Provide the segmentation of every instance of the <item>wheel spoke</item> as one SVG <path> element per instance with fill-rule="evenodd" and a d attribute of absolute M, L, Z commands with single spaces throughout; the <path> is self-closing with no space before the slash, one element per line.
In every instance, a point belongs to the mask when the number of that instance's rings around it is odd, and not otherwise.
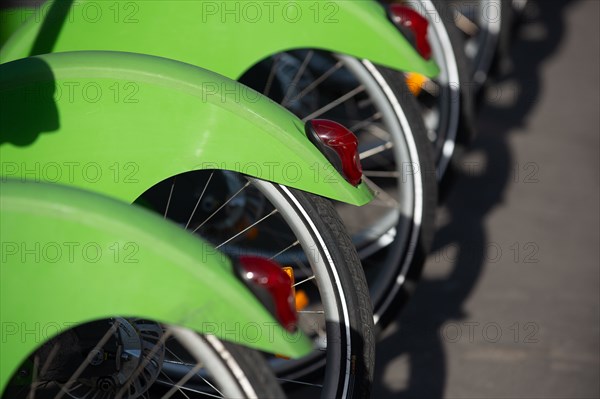
<path fill-rule="evenodd" d="M 316 278 L 316 276 L 314 275 L 311 276 L 297 283 L 293 284 L 293 287 L 296 287 L 304 283 L 312 280 Z"/>
<path fill-rule="evenodd" d="M 197 227 L 191 232 L 194 233 L 200 229 L 207 222 L 221 210 L 226 206 L 238 195 L 251 184 L 250 183 L 249 181 L 241 188 L 229 198 L 216 210 L 210 215 Z"/>
<path fill-rule="evenodd" d="M 142 372 L 151 360 L 151 359 L 157 352 L 159 347 L 165 343 L 172 333 L 170 329 L 162 334 L 156 345 L 146 354 L 146 356 L 129 378 L 129 382 L 120 389 L 116 395 L 115 399 L 121 399 L 122 397 L 127 391 L 131 384 Z"/>
<path fill-rule="evenodd" d="M 351 91 L 335 100 L 319 109 L 302 119 L 303 122 L 316 118 L 320 116 L 356 95 L 364 91 L 365 89 L 364 85 L 360 85 Z"/>
<path fill-rule="evenodd" d="M 223 246 L 230 242 L 239 236 L 243 234 L 249 230 L 265 220 L 271 216 L 279 212 L 276 208 L 274 210 L 254 223 L 244 229 L 222 243 L 215 247 L 215 249 L 218 249 Z"/>
<path fill-rule="evenodd" d="M 349 128 L 349 130 L 355 133 L 359 130 L 365 127 L 382 118 L 382 114 L 381 112 L 377 112 L 370 117 L 353 125 Z"/>
<path fill-rule="evenodd" d="M 214 394 L 212 394 L 195 389 L 188 387 L 180 387 L 180 390 L 184 390 L 188 392 L 191 392 L 195 394 L 213 398 L 224 398 L 224 396 L 223 395 L 219 396 Z M 161 383 L 165 383 L 164 381 L 160 381 Z M 161 399 L 163 398 L 162 396 Z"/>
<path fill-rule="evenodd" d="M 31 388 L 28 394 L 27 399 L 35 399 L 35 394 L 38 387 L 45 384 L 45 383 L 36 382 L 39 375 L 46 375 L 52 361 L 58 353 L 60 349 L 60 343 L 55 343 L 52 348 L 39 372 L 37 372 L 39 363 L 39 357 L 37 356 L 34 357 L 34 367 L 33 365 L 34 374 L 32 378 Z"/>
<path fill-rule="evenodd" d="M 56 343 L 53 347 L 44 364 L 41 369 L 40 375 L 44 375 L 47 373 L 48 369 L 50 366 L 52 361 L 57 354 L 60 349 L 60 343 Z"/>
<path fill-rule="evenodd" d="M 170 390 L 162 398 L 170 398 L 175 392 L 179 392 L 188 399 L 190 399 L 188 395 L 180 387 L 187 382 L 194 374 L 203 367 L 200 365 L 196 365 L 194 369 L 193 369 L 187 374 L 181 380 L 176 383 L 165 373 L 161 369 L 161 374 L 169 380 L 169 382 L 172 386 Z M 197 371 L 195 371 L 196 369 L 197 367 Z"/>
<path fill-rule="evenodd" d="M 293 255 L 293 262 L 296 267 L 303 273 L 303 275 L 309 276 L 312 275 L 312 270 L 304 265 L 304 263 L 295 255 Z"/>
<path fill-rule="evenodd" d="M 449 83 L 444 86 L 437 80 L 435 79 L 429 79 L 421 85 L 421 89 L 429 95 L 435 98 L 438 98 L 441 94 L 444 87 L 449 87 Z"/>
<path fill-rule="evenodd" d="M 392 137 L 389 132 L 384 129 L 377 124 L 371 124 L 369 129 L 367 130 L 366 131 L 375 137 L 379 138 L 383 141 L 391 141 Z"/>
<path fill-rule="evenodd" d="M 220 397 L 224 397 L 223 393 L 218 390 L 214 385 L 198 373 L 202 367 L 201 363 L 196 365 L 176 384 L 180 387 L 188 381 L 195 375 L 197 374 L 204 382 L 218 393 Z M 164 348 L 182 364 L 187 365 L 180 357 L 167 347 Z M 167 375 L 163 372 L 163 375 L 170 379 Z M 166 394 L 165 397 L 169 397 Z"/>
<path fill-rule="evenodd" d="M 285 107 L 287 105 L 289 97 L 294 89 L 295 89 L 299 81 L 307 67 L 314 54 L 314 50 L 309 50 L 306 55 L 303 62 L 295 75 L 292 81 L 288 87 L 284 96 L 280 104 Z"/>
<path fill-rule="evenodd" d="M 104 335 L 101 339 L 89 353 L 84 361 L 76 370 L 66 383 L 62 386 L 60 391 L 55 397 L 55 399 L 61 399 L 71 386 L 75 383 L 77 379 L 83 372 L 91 362 L 94 356 L 93 354 L 95 353 L 107 343 L 110 338 L 117 330 L 120 324 L 120 323 L 117 319 Z"/>
<path fill-rule="evenodd" d="M 290 245 L 276 254 L 269 258 L 269 260 L 272 260 L 276 258 L 290 249 L 298 245 L 299 243 L 299 241 L 297 240 Z"/>
<path fill-rule="evenodd" d="M 270 92 L 272 85 L 276 72 L 278 64 L 281 58 L 281 57 L 280 53 L 279 55 L 275 56 L 273 60 L 273 61 L 267 81 L 265 87 L 263 91 L 263 95 L 268 96 Z"/>
<path fill-rule="evenodd" d="M 393 178 L 397 178 L 401 177 L 401 176 L 400 172 L 396 171 L 379 171 L 363 170 L 363 175 L 365 176 L 374 177 Z"/>
<path fill-rule="evenodd" d="M 33 370 L 32 382 L 31 383 L 30 390 L 27 396 L 27 399 L 35 399 L 35 393 L 39 384 L 37 381 L 37 379 L 40 373 L 36 373 L 39 365 L 39 356 L 35 356 L 34 359 L 34 363 L 32 368 Z M 55 348 L 59 345 L 55 345 L 52 350 L 53 353 L 50 354 L 49 358 L 56 354 Z M 46 364 L 48 363 L 47 361 Z"/>
<path fill-rule="evenodd" d="M 170 204 L 176 180 L 176 175 L 173 179 L 171 187 L 164 214 L 164 219 L 166 219 Z"/>
<path fill-rule="evenodd" d="M 299 93 L 297 96 L 288 101 L 288 103 L 292 103 L 301 99 L 307 94 L 313 90 L 343 66 L 343 63 L 339 60 L 335 65 L 325 72 L 318 78 L 316 79 Z M 286 104 L 281 104 L 284 105 Z"/>
<path fill-rule="evenodd" d="M 375 155 L 383 152 L 389 149 L 393 148 L 393 141 L 389 141 L 384 144 L 380 145 L 368 150 L 364 151 L 363 152 L 359 154 L 360 158 L 361 161 L 365 159 Z"/>
<path fill-rule="evenodd" d="M 480 29 L 476 24 L 461 12 L 457 10 L 456 12 L 457 14 L 455 20 L 456 25 L 461 31 L 470 36 L 474 36 L 477 35 Z"/>
<path fill-rule="evenodd" d="M 199 197 L 191 214 L 185 226 L 185 229 L 187 229 L 192 220 L 201 201 L 211 181 L 214 174 L 212 171 Z"/>
<path fill-rule="evenodd" d="M 301 270 L 304 275 L 309 276 L 313 274 L 310 268 L 306 267 L 302 261 L 298 256 L 293 254 L 292 256 L 293 260 L 292 261 L 294 265 L 297 269 Z M 292 248 L 300 244 L 298 240 L 296 241 L 269 259 L 271 260 L 282 254 Z M 274 235 L 273 239 L 280 243 L 284 242 L 276 235 Z"/>
<path fill-rule="evenodd" d="M 302 385 L 311 386 L 320 388 L 324 388 L 322 384 L 317 384 L 300 381 L 287 379 L 281 378 L 277 378 L 278 380 L 289 383 L 301 384 Z"/>

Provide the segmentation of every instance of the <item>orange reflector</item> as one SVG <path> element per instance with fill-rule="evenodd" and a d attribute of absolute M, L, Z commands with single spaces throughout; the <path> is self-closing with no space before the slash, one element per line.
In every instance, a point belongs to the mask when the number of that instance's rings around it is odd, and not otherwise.
<path fill-rule="evenodd" d="M 292 286 L 292 292 L 294 296 L 295 298 L 296 296 L 296 292 L 294 287 L 295 281 L 294 276 L 294 272 L 292 267 L 285 266 L 281 268 L 290 278 L 290 279 Z M 276 357 L 279 358 L 286 360 L 290 360 L 290 357 L 284 356 L 279 354 L 275 354 Z M 297 299 L 296 302 L 297 304 Z"/>
<path fill-rule="evenodd" d="M 287 266 L 283 266 L 282 269 L 290 278 L 292 282 L 292 286 L 294 283 L 294 272 L 292 267 Z"/>
<path fill-rule="evenodd" d="M 424 84 L 428 81 L 428 78 L 423 75 L 416 73 L 410 72 L 405 74 L 406 83 L 409 89 L 414 96 L 418 96 L 423 89 Z"/>
<path fill-rule="evenodd" d="M 307 307 L 309 303 L 309 299 L 305 291 L 301 290 L 297 290 L 295 296 L 295 301 L 296 309 L 298 310 L 302 310 Z"/>
<path fill-rule="evenodd" d="M 295 287 L 294 288 L 295 281 L 293 268 L 288 266 L 283 266 L 282 269 L 290 278 L 291 283 L 292 287 L 292 294 L 295 298 L 296 294 Z"/>

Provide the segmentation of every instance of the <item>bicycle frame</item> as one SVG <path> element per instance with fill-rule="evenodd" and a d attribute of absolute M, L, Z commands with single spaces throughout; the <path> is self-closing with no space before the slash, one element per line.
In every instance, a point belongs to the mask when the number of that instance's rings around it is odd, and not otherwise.
<path fill-rule="evenodd" d="M 362 205 L 373 199 L 373 194 L 363 182 L 357 188 L 349 184 L 306 137 L 302 122 L 283 108 L 245 86 L 208 71 L 183 63 L 145 55 L 110 52 L 75 52 L 49 54 L 0 65 L 0 93 L 4 115 L 0 129 L 0 176 L 25 180 L 60 182 L 107 194 L 131 203 L 150 187 L 167 178 L 192 170 L 211 169 L 231 170 L 355 205 Z"/>
<path fill-rule="evenodd" d="M 79 1 L 75 4 L 68 0 L 41 7 L 11 38 L 0 51 L 0 63 L 43 53 L 85 50 L 99 50 L 122 51 L 161 56 L 203 67 L 237 80 L 244 72 L 264 58 L 283 51 L 306 48 L 321 49 L 365 59 L 395 69 L 416 72 L 429 77 L 435 76 L 439 71 L 435 63 L 422 58 L 389 20 L 383 7 L 375 1 L 253 2 L 173 1 L 130 1 L 118 3 Z"/>
<path fill-rule="evenodd" d="M 233 273 L 230 260 L 211 246 L 173 224 L 141 208 L 85 191 L 52 184 L 37 184 L 8 181 L 3 183 L 0 198 L 2 265 L 0 269 L 0 324 L 2 331 L 0 345 L 0 393 L 15 370 L 40 344 L 75 324 L 118 316 L 143 318 L 186 327 L 268 352 L 294 357 L 306 355 L 313 349 L 310 340 L 300 332 L 288 334 Z"/>

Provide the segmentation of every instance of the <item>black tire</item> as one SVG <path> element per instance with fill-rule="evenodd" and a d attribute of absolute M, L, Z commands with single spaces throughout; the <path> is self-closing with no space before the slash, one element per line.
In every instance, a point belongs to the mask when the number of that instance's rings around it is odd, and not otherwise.
<path fill-rule="evenodd" d="M 259 398 L 285 398 L 286 396 L 275 376 L 262 355 L 256 351 L 246 348 L 242 346 L 223 341 L 221 341 L 228 354 L 231 355 L 231 359 L 235 362 L 235 367 L 242 371 L 245 378 L 250 384 L 253 392 L 248 392 L 247 397 L 252 397 L 250 393 L 256 394 L 255 396 Z M 229 366 L 230 375 L 235 376 L 234 372 Z M 245 388 L 239 387 L 241 391 Z M 216 352 L 219 349 L 215 348 Z"/>
<path fill-rule="evenodd" d="M 477 92 L 481 90 L 489 77 L 498 48 L 499 38 L 505 5 L 503 0 L 478 0 L 476 3 L 469 0 L 449 0 L 448 5 L 454 12 L 447 18 L 452 18 L 457 27 L 462 26 L 463 33 L 465 38 L 465 51 L 470 62 L 470 79 L 473 83 Z M 461 7 L 463 12 L 468 14 L 466 23 L 461 23 L 459 18 Z M 476 29 L 469 28 L 470 25 L 475 25 Z"/>
<path fill-rule="evenodd" d="M 394 70 L 378 66 L 377 69 L 387 84 L 397 100 L 410 127 L 410 136 L 413 140 L 418 156 L 419 172 L 417 176 L 423 191 L 420 204 L 422 208 L 420 226 L 414 225 L 416 240 L 413 253 L 405 253 L 397 265 L 396 277 L 402 275 L 404 280 L 400 285 L 396 279 L 390 280 L 382 298 L 373 298 L 374 310 L 378 317 L 377 324 L 379 330 L 384 329 L 407 302 L 412 294 L 421 275 L 423 266 L 430 249 L 435 232 L 435 217 L 438 198 L 438 185 L 436 179 L 436 171 L 431 142 L 427 139 L 426 129 L 416 100 L 406 85 L 403 74 Z"/>
<path fill-rule="evenodd" d="M 305 291 L 309 303 L 299 309 L 298 327 L 313 339 L 314 350 L 307 356 L 297 359 L 285 359 L 267 353 L 270 367 L 285 385 L 286 391 L 293 392 L 300 386 L 306 386 L 307 379 L 319 378 L 324 386 L 310 396 L 328 398 L 369 398 L 373 374 L 375 344 L 372 310 L 363 270 L 355 249 L 331 203 L 323 198 L 283 186 L 245 176 L 236 172 L 214 170 L 190 172 L 165 180 L 146 192 L 140 199 L 142 203 L 201 236 L 222 252 L 233 257 L 250 254 L 272 259 L 281 265 L 293 267 L 297 291 Z M 241 205 L 234 205 L 229 209 L 223 209 L 235 196 Z M 248 231 L 249 226 L 257 229 L 254 236 L 241 233 Z M 245 224 L 240 227 L 238 223 L 243 220 Z"/>
<path fill-rule="evenodd" d="M 417 105 L 399 72 L 378 67 L 366 60 L 359 60 L 350 56 L 310 50 L 300 50 L 296 52 L 281 53 L 258 64 L 240 80 L 258 90 L 269 94 L 274 101 L 286 104 L 284 93 L 291 87 L 300 93 L 310 87 L 311 82 L 320 82 L 325 89 L 317 94 L 313 91 L 312 103 L 304 95 L 304 108 L 299 109 L 287 103 L 291 110 L 304 119 L 323 117 L 345 124 L 357 134 L 360 146 L 365 144 L 365 154 L 374 149 L 385 147 L 385 151 L 375 151 L 375 156 L 362 158 L 364 181 L 382 193 L 374 201 L 380 204 L 369 205 L 357 210 L 347 204 L 336 204 L 336 208 L 349 231 L 364 266 L 374 308 L 375 322 L 381 329 L 390 321 L 409 296 L 419 275 L 433 235 L 433 216 L 438 198 L 433 157 Z M 361 97 L 354 103 L 330 109 L 329 113 L 314 112 L 334 100 L 354 91 L 357 87 L 362 88 Z M 369 121 L 369 115 L 379 115 L 371 125 L 383 125 L 388 139 L 382 139 L 352 118 Z M 281 81 L 281 88 L 273 84 L 277 71 L 286 71 L 287 81 Z M 393 204 L 382 217 L 376 210 L 382 208 L 382 203 Z M 402 174 L 409 165 L 414 165 L 419 172 Z M 292 63 L 284 60 L 295 57 L 295 67 L 291 68 Z M 288 83 L 293 78 L 297 84 L 293 86 Z M 328 73 L 338 67 L 332 76 Z M 320 65 L 313 65 L 315 58 Z M 317 79 L 324 76 L 329 76 L 324 80 Z M 379 137 L 373 144 L 373 137 Z"/>
<path fill-rule="evenodd" d="M 461 110 L 459 126 L 457 137 L 457 143 L 463 145 L 468 144 L 474 137 L 476 133 L 476 121 L 475 102 L 473 86 L 469 73 L 469 61 L 465 53 L 465 40 L 461 33 L 453 22 L 447 18 L 441 18 L 449 37 L 457 64 L 460 78 L 461 96 Z M 451 14 L 446 1 L 433 1 L 433 3 L 440 15 L 448 16 Z"/>
<path fill-rule="evenodd" d="M 491 75 L 495 77 L 504 75 L 509 71 L 511 67 L 510 52 L 513 40 L 514 31 L 516 30 L 520 15 L 518 15 L 512 4 L 512 0 L 502 0 L 502 18 L 497 52 L 493 64 L 492 63 Z"/>
<path fill-rule="evenodd" d="M 351 359 L 348 363 L 339 362 L 334 351 L 327 351 L 327 355 L 321 355 L 310 364 L 305 364 L 278 374 L 280 378 L 291 379 L 309 375 L 327 365 L 325 380 L 336 378 L 340 381 L 336 384 L 328 384 L 321 394 L 321 398 L 370 398 L 374 369 L 375 343 L 372 307 L 367 286 L 362 267 L 355 248 L 331 202 L 326 199 L 301 191 L 280 186 L 279 190 L 289 198 L 311 229 L 311 233 L 317 241 L 322 240 L 335 268 L 328 270 L 332 279 L 339 279 L 344 292 L 336 291 L 337 301 L 340 305 L 344 304 L 349 311 L 347 321 L 350 327 L 350 353 L 344 353 L 342 358 Z M 343 348 L 347 341 L 343 333 L 337 331 L 332 333 L 341 341 L 339 347 Z M 348 374 L 348 384 L 342 383 L 344 374 Z M 328 324 L 328 329 L 336 330 L 341 327 Z M 328 256 L 325 252 L 319 256 Z M 340 307 L 340 314 L 344 313 Z"/>
<path fill-rule="evenodd" d="M 196 374 L 186 381 L 186 389 L 182 391 L 171 389 L 171 393 L 165 389 L 152 391 L 150 397 L 168 397 L 174 399 L 200 399 L 209 396 L 221 397 L 221 393 L 226 397 L 234 396 L 244 398 L 269 398 L 280 399 L 286 397 L 279 383 L 262 354 L 255 350 L 236 344 L 221 340 L 213 336 L 200 336 L 191 331 L 178 328 L 172 328 L 177 330 L 180 337 L 188 337 L 190 344 L 196 346 L 191 351 L 197 350 L 198 346 L 202 348 L 197 357 L 203 359 L 208 370 Z M 171 376 L 173 381 L 179 381 L 189 373 L 189 367 L 178 370 L 177 365 L 172 369 L 163 370 L 163 376 Z M 218 387 L 219 391 L 208 385 L 207 380 Z"/>
<path fill-rule="evenodd" d="M 171 335 L 170 340 L 144 337 L 155 344 L 144 348 L 144 359 L 121 385 L 114 385 L 121 370 L 117 367 L 104 366 L 103 371 L 111 370 L 110 375 L 99 378 L 96 385 L 93 374 L 73 376 L 75 362 L 78 358 L 82 363 L 79 367 L 89 365 L 90 359 L 78 353 L 89 349 L 90 329 L 99 330 L 101 335 L 108 324 L 106 320 L 81 325 L 65 331 L 41 345 L 20 367 L 1 394 L 6 399 L 23 399 L 35 396 L 40 399 L 63 398 L 103 397 L 128 398 L 132 397 L 147 398 L 198 399 L 207 397 L 266 398 L 285 398 L 285 394 L 265 360 L 259 352 L 234 344 L 221 341 L 213 336 L 202 336 L 190 330 L 172 326 L 163 326 Z M 165 359 L 165 346 L 172 347 L 168 352 L 185 356 L 174 362 Z M 160 326 L 148 320 L 117 318 L 123 323 L 138 322 L 142 324 Z M 26 381 L 22 375 L 37 375 L 37 382 Z M 155 366 L 158 358 L 163 366 Z M 100 381 L 107 385 L 101 389 Z M 107 358 L 105 362 L 110 365 L 111 360 Z M 115 348 L 108 344 L 109 351 Z"/>
<path fill-rule="evenodd" d="M 454 151 L 447 168 L 441 177 L 439 195 L 440 193 L 440 201 L 443 201 L 451 188 L 460 168 L 460 163 L 462 156 L 477 134 L 476 129 L 475 86 L 471 79 L 471 67 L 468 59 L 465 53 L 465 41 L 464 37 L 453 21 L 452 13 L 446 2 L 437 0 L 432 2 L 441 17 L 441 20 L 446 30 L 458 68 L 460 91 L 460 113 L 456 137 L 454 145 Z"/>

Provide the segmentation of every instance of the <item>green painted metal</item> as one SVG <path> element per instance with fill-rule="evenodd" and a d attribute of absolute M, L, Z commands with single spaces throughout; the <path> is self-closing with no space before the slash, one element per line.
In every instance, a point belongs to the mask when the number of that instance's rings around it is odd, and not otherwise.
<path fill-rule="evenodd" d="M 25 23 L 27 19 L 36 13 L 36 9 L 32 7 L 9 7 L 0 9 L 0 46 L 3 46 L 10 36 L 21 26 Z"/>
<path fill-rule="evenodd" d="M 287 50 L 305 48 L 321 49 L 367 59 L 394 69 L 417 72 L 432 78 L 439 71 L 434 61 L 424 61 L 388 19 L 384 8 L 375 1 L 300 1 L 236 2 L 153 0 L 110 2 L 85 0 L 73 3 L 66 1 L 56 3 L 53 9 L 42 11 L 14 35 L 0 51 L 0 61 L 5 62 L 41 53 L 83 50 L 104 50 L 133 52 L 160 56 L 200 66 L 237 80 L 248 68 L 270 55 Z M 64 20 L 61 27 L 61 14 Z"/>
<path fill-rule="evenodd" d="M 1 245 L 0 290 L 0 325 L 2 329 L 0 344 L 0 392 L 18 366 L 36 347 L 59 332 L 76 324 L 116 316 L 139 317 L 183 326 L 269 352 L 295 357 L 306 355 L 313 349 L 310 341 L 301 333 L 287 333 L 239 280 L 232 273 L 229 259 L 204 242 L 173 224 L 141 208 L 85 191 L 53 184 L 37 184 L 8 181 L 0 184 Z"/>
<path fill-rule="evenodd" d="M 165 179 L 187 171 L 203 169 L 223 169 L 237 171 L 262 179 L 282 184 L 355 205 L 363 205 L 374 197 L 364 183 L 355 188 L 343 179 L 305 136 L 303 123 L 289 112 L 258 93 L 227 78 L 191 65 L 152 56 L 112 52 L 75 52 L 49 54 L 0 65 L 0 97 L 3 115 L 0 125 L 0 175 L 24 180 L 59 182 L 74 185 L 132 202 L 148 188 Z"/>

